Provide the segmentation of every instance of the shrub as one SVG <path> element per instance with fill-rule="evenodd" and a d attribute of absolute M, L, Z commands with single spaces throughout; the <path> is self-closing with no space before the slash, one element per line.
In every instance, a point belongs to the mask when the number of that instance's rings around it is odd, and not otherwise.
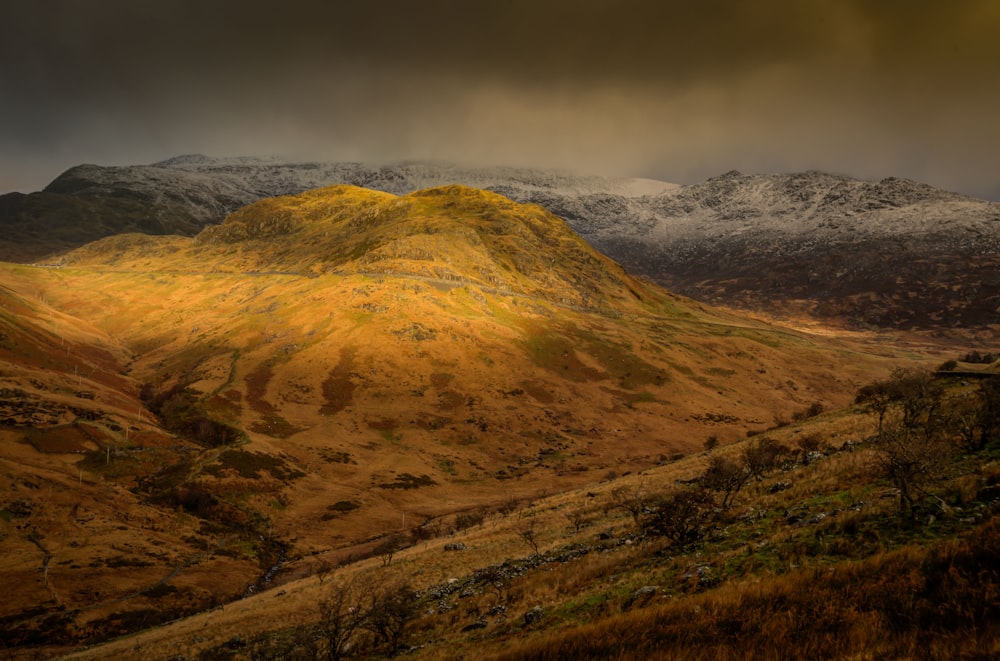
<path fill-rule="evenodd" d="M 482 524 L 485 518 L 485 511 L 482 509 L 477 509 L 470 512 L 464 512 L 458 513 L 455 517 L 455 521 L 454 526 L 456 530 L 461 531 Z"/>
<path fill-rule="evenodd" d="M 684 548 L 701 539 L 705 535 L 707 524 L 714 518 L 714 501 L 707 491 L 700 489 L 686 489 L 672 493 L 656 495 L 648 499 L 640 518 L 640 528 L 645 535 L 652 537 L 666 537 L 676 548 Z"/>
<path fill-rule="evenodd" d="M 373 553 L 382 560 L 383 566 L 388 566 L 396 552 L 406 547 L 406 539 L 403 535 L 397 534 L 387 538 L 374 547 Z"/>
<path fill-rule="evenodd" d="M 645 505 L 645 497 L 642 490 L 642 485 L 640 484 L 634 487 L 629 487 L 625 485 L 620 485 L 612 490 L 610 496 L 611 500 L 606 509 L 620 509 L 629 513 L 636 525 L 639 524 L 641 515 Z"/>
<path fill-rule="evenodd" d="M 779 462 L 784 455 L 788 454 L 788 448 L 769 437 L 758 437 L 745 448 L 741 454 L 741 458 L 743 465 L 750 476 L 760 479 L 777 467 Z"/>
<path fill-rule="evenodd" d="M 746 467 L 726 458 L 720 457 L 713 457 L 708 467 L 699 480 L 700 484 L 706 489 L 720 493 L 722 497 L 721 506 L 725 508 L 731 506 L 736 496 L 752 475 Z"/>

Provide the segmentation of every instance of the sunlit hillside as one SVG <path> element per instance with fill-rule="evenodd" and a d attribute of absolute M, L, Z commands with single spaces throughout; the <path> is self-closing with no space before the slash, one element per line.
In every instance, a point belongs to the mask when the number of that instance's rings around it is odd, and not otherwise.
<path fill-rule="evenodd" d="M 329 565 L 365 557 L 402 535 L 451 524 L 457 514 L 502 508 L 665 465 L 701 450 L 710 437 L 725 447 L 756 432 L 850 404 L 859 386 L 897 366 L 927 359 L 898 345 L 799 333 L 714 310 L 631 277 L 538 206 L 516 204 L 494 194 L 456 186 L 398 196 L 341 186 L 254 203 L 193 238 L 128 235 L 105 238 L 39 267 L 0 265 L 3 302 L 0 389 L 6 424 L 0 430 L 3 489 L 4 583 L 22 586 L 0 611 L 13 647 L 63 646 L 92 643 L 215 606 Z"/>

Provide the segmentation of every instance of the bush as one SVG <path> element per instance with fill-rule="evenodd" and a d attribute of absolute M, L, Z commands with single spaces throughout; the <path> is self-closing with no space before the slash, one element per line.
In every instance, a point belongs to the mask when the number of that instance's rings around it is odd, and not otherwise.
<path fill-rule="evenodd" d="M 714 501 L 707 491 L 700 489 L 688 489 L 668 494 L 655 495 L 648 499 L 640 519 L 640 528 L 645 535 L 652 537 L 666 537 L 676 548 L 684 548 L 701 539 L 705 534 L 707 525 L 714 517 Z"/>
<path fill-rule="evenodd" d="M 212 419 L 208 416 L 199 400 L 199 393 L 189 388 L 176 387 L 151 399 L 148 405 L 151 410 L 158 415 L 165 428 L 207 447 L 217 447 L 237 442 L 245 437 L 242 431 Z"/>
<path fill-rule="evenodd" d="M 458 531 L 464 530 L 482 524 L 485 518 L 485 511 L 482 509 L 477 509 L 470 512 L 464 512 L 458 513 L 455 517 L 454 527 Z"/>
<path fill-rule="evenodd" d="M 699 480 L 700 484 L 706 489 L 720 493 L 722 497 L 721 506 L 725 508 L 731 506 L 736 496 L 750 478 L 751 475 L 747 468 L 729 459 L 721 457 L 713 457 L 708 467 Z"/>
<path fill-rule="evenodd" d="M 769 437 L 759 437 L 745 448 L 741 454 L 742 463 L 750 476 L 760 479 L 776 468 L 782 457 L 788 454 L 788 448 Z"/>

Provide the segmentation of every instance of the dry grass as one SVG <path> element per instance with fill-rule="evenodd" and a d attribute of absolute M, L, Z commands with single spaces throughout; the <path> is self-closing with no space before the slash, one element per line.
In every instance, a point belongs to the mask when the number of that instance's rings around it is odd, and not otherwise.
<path fill-rule="evenodd" d="M 1000 578 L 995 567 L 1000 566 L 1000 524 L 995 520 L 959 539 L 926 546 L 913 546 L 830 568 L 809 568 L 764 581 L 736 582 L 711 592 L 604 619 L 595 623 L 522 641 L 511 641 L 497 659 L 624 659 L 867 658 L 990 658 L 1000 652 Z"/>
<path fill-rule="evenodd" d="M 196 652 L 250 627 L 278 627 L 314 619 L 318 580 L 306 576 L 323 562 L 363 558 L 384 535 L 429 525 L 453 526 L 456 513 L 514 508 L 454 536 L 471 550 L 446 554 L 439 538 L 400 552 L 386 571 L 405 573 L 424 588 L 531 551 L 520 533 L 531 523 L 542 553 L 573 543 L 590 544 L 607 527 L 623 540 L 628 520 L 604 509 L 613 475 L 630 488 L 664 489 L 702 473 L 710 456 L 699 452 L 710 433 L 723 441 L 713 454 L 736 453 L 748 430 L 764 429 L 819 400 L 831 411 L 849 402 L 857 386 L 895 366 L 880 344 L 803 334 L 711 310 L 640 283 L 588 248 L 553 216 L 457 188 L 402 199 L 339 188 L 252 208 L 199 240 L 129 236 L 109 239 L 72 254 L 58 270 L 0 265 L 6 336 L 13 344 L 0 353 L 1 388 L 19 389 L 10 407 L 52 416 L 22 421 L 4 432 L 6 507 L 21 498 L 33 505 L 27 517 L 0 521 L 5 543 L 16 549 L 3 580 L 27 586 L 6 608 L 12 624 L 43 632 L 47 615 L 59 612 L 67 645 L 129 630 L 150 614 L 189 615 L 242 592 L 259 578 L 277 548 L 283 549 L 286 599 L 267 594 L 180 622 L 161 634 Z M 640 581 L 634 573 L 653 551 L 623 545 L 555 566 L 515 587 L 509 612 L 606 583 L 571 612 L 607 613 Z M 160 394 L 188 389 L 200 416 L 248 432 L 239 456 L 168 434 L 138 397 L 141 389 Z M 832 446 L 865 436 L 865 422 L 833 412 L 770 432 L 789 447 L 805 433 L 818 433 Z M 843 454 L 797 478 L 788 497 L 835 490 L 838 473 L 861 481 L 863 456 Z M 77 445 L 46 445 L 45 435 L 80 418 L 94 427 L 92 457 L 51 452 Z M 147 561 L 116 585 L 106 559 L 119 556 Z M 782 501 L 758 491 L 762 506 L 773 511 Z M 447 631 L 421 619 L 428 640 Z M 83 517 L 66 513 L 84 500 L 92 511 Z M 468 614 L 488 608 L 488 597 L 476 597 Z M 52 571 L 48 584 L 38 576 L 45 561 Z M 328 516 L 339 501 L 358 505 Z M 575 526 L 567 516 L 577 511 L 587 522 Z M 39 450 L 22 441 L 29 427 Z M 476 646 L 471 635 L 455 644 Z M 364 562 L 343 572 L 368 570 Z"/>
<path fill-rule="evenodd" d="M 880 499 L 861 451 L 834 453 L 808 466 L 779 471 L 740 496 L 735 510 L 704 542 L 681 554 L 661 543 L 634 541 L 631 521 L 625 513 L 607 508 L 613 488 L 666 489 L 704 465 L 705 457 L 694 456 L 635 475 L 539 499 L 484 516 L 482 523 L 445 537 L 423 541 L 397 554 L 388 568 L 373 558 L 334 571 L 342 580 L 369 573 L 385 584 L 402 578 L 427 593 L 456 580 L 463 589 L 483 568 L 504 563 L 525 568 L 501 586 L 481 585 L 464 596 L 456 594 L 424 603 L 435 613 L 418 616 L 409 629 L 408 641 L 419 646 L 418 658 L 450 659 L 473 654 L 480 658 L 821 658 L 904 658 L 929 654 L 931 658 L 987 658 L 997 651 L 1000 586 L 996 569 L 1000 535 L 995 504 L 967 503 L 981 513 L 970 519 L 947 518 L 929 527 L 904 527 L 895 516 L 895 502 Z M 235 636 L 257 631 L 256 645 L 277 644 L 270 634 L 315 622 L 324 585 L 316 575 L 291 582 L 240 603 L 78 655 L 87 659 L 134 650 L 192 654 L 222 646 Z M 955 483 L 968 492 L 973 478 L 980 490 L 1000 473 L 989 457 L 981 457 L 972 472 L 956 476 Z M 529 524 L 538 534 L 539 547 L 547 559 L 536 566 L 522 565 L 533 551 L 518 535 Z M 521 615 L 538 604 L 546 613 L 540 621 L 527 626 Z M 789 514 L 820 515 L 814 522 L 792 523 Z M 587 522 L 576 528 L 566 515 L 581 510 Z M 466 550 L 446 552 L 443 545 L 461 541 Z M 635 598 L 642 586 L 657 586 L 650 596 Z M 772 486 L 790 481 L 795 486 L 772 493 Z M 466 629 L 475 622 L 486 622 L 486 629 Z"/>

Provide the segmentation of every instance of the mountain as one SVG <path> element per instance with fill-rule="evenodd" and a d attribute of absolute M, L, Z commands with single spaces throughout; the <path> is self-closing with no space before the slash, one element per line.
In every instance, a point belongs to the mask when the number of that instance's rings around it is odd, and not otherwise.
<path fill-rule="evenodd" d="M 192 235 L 236 209 L 259 199 L 342 183 L 403 195 L 422 188 L 458 183 L 492 190 L 516 201 L 540 204 L 567 221 L 588 242 L 632 271 L 684 295 L 722 305 L 792 317 L 806 316 L 859 328 L 940 329 L 991 326 L 1000 302 L 998 247 L 1000 243 L 1000 204 L 968 198 L 895 177 L 872 182 L 814 172 L 784 175 L 743 175 L 735 171 L 688 187 L 641 179 L 610 179 L 514 168 L 472 168 L 441 164 L 411 163 L 377 166 L 354 163 L 289 163 L 274 159 L 183 156 L 149 166 L 105 167 L 82 165 L 65 172 L 40 193 L 0 197 L 0 221 L 5 231 L 0 258 L 27 263 L 100 237 L 125 232 Z"/>
<path fill-rule="evenodd" d="M 673 185 L 639 178 L 619 180 L 517 168 L 473 168 L 442 164 L 404 163 L 382 166 L 353 163 L 289 163 L 273 158 L 212 158 L 188 154 L 151 165 L 105 167 L 80 164 L 60 175 L 40 193 L 0 195 L 0 222 L 4 225 L 5 239 L 0 249 L 0 259 L 25 263 L 105 236 L 128 232 L 192 235 L 209 225 L 219 223 L 228 213 L 262 198 L 292 194 L 335 184 L 349 184 L 402 195 L 423 188 L 459 183 L 480 188 L 502 188 L 522 202 L 554 193 L 557 199 L 593 194 L 638 195 L 669 189 Z"/>
<path fill-rule="evenodd" d="M 707 437 L 726 445 L 765 429 L 849 404 L 859 384 L 886 373 L 895 362 L 886 348 L 798 333 L 709 308 L 636 279 L 582 240 L 565 222 L 539 206 L 518 204 L 495 193 L 459 186 L 425 189 L 401 196 L 346 185 L 254 202 L 192 237 L 120 234 L 88 244 L 45 266 L 0 264 L 0 404 L 3 414 L 0 525 L 5 551 L 3 584 L 19 586 L 0 610 L 8 647 L 70 649 L 231 602 L 267 586 L 276 575 L 293 576 L 383 552 L 400 534 L 418 537 L 532 499 L 668 464 L 703 447 Z"/>
<path fill-rule="evenodd" d="M 996 323 L 1000 296 L 1000 204 L 976 200 L 903 179 L 870 182 L 818 173 L 757 176 L 731 173 L 647 199 L 650 220 L 646 224 L 622 222 L 587 239 L 635 273 L 644 274 L 673 289 L 699 299 L 727 305 L 845 321 L 859 327 L 922 328 L 982 327 Z"/>

